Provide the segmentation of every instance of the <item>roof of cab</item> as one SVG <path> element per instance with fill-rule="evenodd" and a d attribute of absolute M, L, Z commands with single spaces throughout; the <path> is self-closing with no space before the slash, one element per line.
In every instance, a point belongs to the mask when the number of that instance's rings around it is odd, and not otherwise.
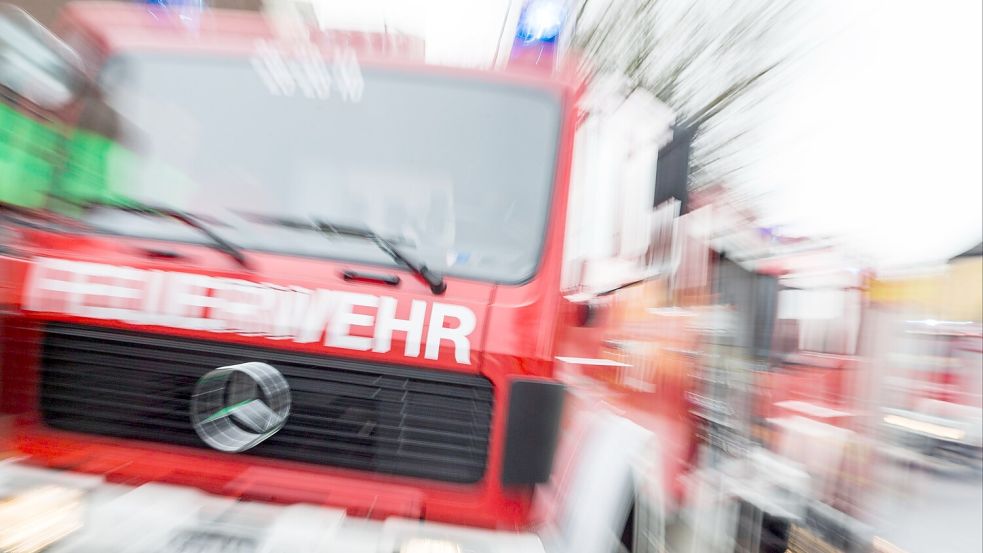
<path fill-rule="evenodd" d="M 290 25 L 282 25 L 262 12 L 225 9 L 205 9 L 196 12 L 138 3 L 103 1 L 76 1 L 68 3 L 63 12 L 63 18 L 83 28 L 109 50 L 126 49 L 179 49 L 186 47 L 208 50 L 212 49 L 235 50 L 254 45 L 257 39 L 289 38 L 287 32 L 298 28 L 295 21 Z M 322 44 L 342 42 L 360 52 L 399 58 L 422 58 L 424 45 L 422 38 L 396 33 L 369 33 L 322 30 L 306 27 L 311 41 Z"/>
<path fill-rule="evenodd" d="M 141 30 L 145 31 L 158 32 L 169 30 L 173 32 L 189 31 L 189 27 L 181 25 L 180 17 L 166 17 L 179 12 L 147 4 L 109 1 L 72 1 L 65 6 L 64 12 L 75 20 L 93 30 L 104 32 Z M 262 13 L 244 10 L 209 9 L 201 12 L 199 19 L 198 31 L 206 33 L 237 34 L 252 36 L 272 35 L 272 30 Z"/>
<path fill-rule="evenodd" d="M 76 0 L 67 4 L 62 13 L 62 22 L 79 26 L 108 53 L 124 50 L 211 52 L 241 54 L 254 52 L 257 39 L 275 39 L 290 38 L 284 32 L 296 26 L 279 26 L 276 20 L 261 12 L 224 9 L 207 9 L 182 18 L 182 12 L 134 2 Z M 334 46 L 343 45 L 354 49 L 360 60 L 405 65 L 425 65 L 425 44 L 423 38 L 397 33 L 370 33 L 308 28 L 310 41 L 327 50 Z M 442 68 L 458 72 L 495 74 L 504 80 L 536 83 L 552 88 L 565 88 L 579 94 L 583 83 L 571 65 L 563 64 L 553 72 L 526 68 L 499 68 L 480 70 L 460 68 Z"/>

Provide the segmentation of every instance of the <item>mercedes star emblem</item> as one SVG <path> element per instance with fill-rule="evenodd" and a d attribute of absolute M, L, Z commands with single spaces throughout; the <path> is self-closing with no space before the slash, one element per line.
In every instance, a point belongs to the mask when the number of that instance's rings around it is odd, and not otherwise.
<path fill-rule="evenodd" d="M 280 430 L 288 419 L 291 403 L 290 387 L 283 375 L 270 365 L 262 362 L 249 362 L 215 369 L 206 374 L 197 382 L 191 401 L 191 418 L 195 431 L 205 443 L 215 449 L 226 452 L 242 452 L 254 447 Z"/>

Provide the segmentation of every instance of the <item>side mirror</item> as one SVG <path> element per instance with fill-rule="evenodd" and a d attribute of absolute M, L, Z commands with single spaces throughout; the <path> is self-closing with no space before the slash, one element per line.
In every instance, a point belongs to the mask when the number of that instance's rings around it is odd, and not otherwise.
<path fill-rule="evenodd" d="M 588 299 L 574 304 L 574 321 L 577 327 L 586 327 L 595 326 L 599 315 L 600 307 L 592 300 Z"/>
<path fill-rule="evenodd" d="M 569 315 L 574 326 L 583 327 L 589 327 L 597 324 L 601 309 L 598 299 L 594 294 L 587 291 L 589 287 L 591 262 L 586 259 L 571 265 L 571 279 L 575 284 L 575 292 L 566 296 L 570 309 Z"/>
<path fill-rule="evenodd" d="M 17 103 L 26 101 L 43 110 L 54 111 L 66 107 L 81 94 L 85 83 L 82 61 L 78 54 L 20 8 L 7 4 L 0 4 L 0 95 L 5 100 Z"/>

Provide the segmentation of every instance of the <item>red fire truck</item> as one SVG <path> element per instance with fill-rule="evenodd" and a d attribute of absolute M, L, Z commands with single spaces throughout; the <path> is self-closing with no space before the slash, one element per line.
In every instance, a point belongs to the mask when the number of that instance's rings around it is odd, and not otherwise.
<path fill-rule="evenodd" d="M 311 551 L 434 552 L 662 550 L 665 519 L 683 492 L 678 480 L 694 453 L 686 396 L 697 344 L 692 324 L 706 295 L 706 253 L 672 201 L 652 207 L 656 154 L 671 136 L 671 113 L 651 98 L 590 87 L 555 56 L 560 25 L 542 23 L 560 3 L 548 2 L 520 16 L 511 66 L 483 71 L 426 65 L 419 40 L 305 28 L 302 39 L 254 12 L 170 10 L 153 5 L 88 2 L 67 5 L 51 34 L 20 11 L 6 7 L 0 18 L 0 91 L 22 134 L 5 133 L 3 146 L 32 162 L 0 174 L 2 228 L 0 346 L 4 462 L 0 467 L 0 543 L 22 552 L 52 545 L 72 551 Z"/>

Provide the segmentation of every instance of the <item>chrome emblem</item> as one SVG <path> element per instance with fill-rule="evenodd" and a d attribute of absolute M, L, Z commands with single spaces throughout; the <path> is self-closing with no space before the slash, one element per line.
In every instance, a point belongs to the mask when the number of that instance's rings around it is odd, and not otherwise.
<path fill-rule="evenodd" d="M 215 449 L 226 452 L 243 452 L 259 444 L 280 430 L 288 419 L 291 403 L 290 387 L 283 375 L 270 365 L 262 362 L 249 362 L 215 369 L 204 375 L 197 383 L 191 399 L 191 418 L 195 431 L 206 444 Z"/>

